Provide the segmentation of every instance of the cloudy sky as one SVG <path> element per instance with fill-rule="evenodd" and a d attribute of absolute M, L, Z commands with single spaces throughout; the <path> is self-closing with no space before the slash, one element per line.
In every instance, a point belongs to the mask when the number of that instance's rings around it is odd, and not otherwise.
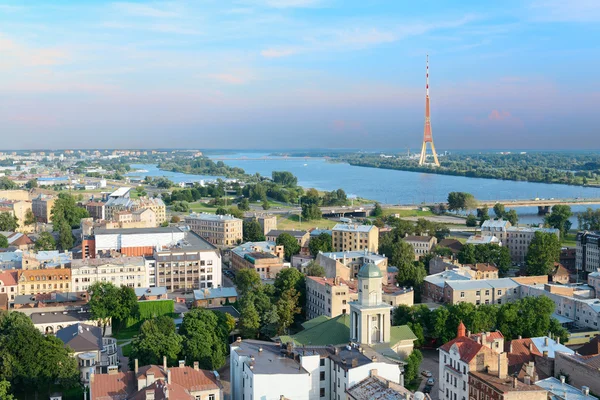
<path fill-rule="evenodd" d="M 418 148 L 422 139 L 425 83 L 425 56 L 429 53 L 433 135 L 438 149 L 579 149 L 600 148 L 597 111 L 600 101 L 600 0 L 451 1 L 355 0 L 205 0 L 157 2 L 120 2 L 65 0 L 0 1 L 0 148 L 180 147 L 223 148 Z"/>

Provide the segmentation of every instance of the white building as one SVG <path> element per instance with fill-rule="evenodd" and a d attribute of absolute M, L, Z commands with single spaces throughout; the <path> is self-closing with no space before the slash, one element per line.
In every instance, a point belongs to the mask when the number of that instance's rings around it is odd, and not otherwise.
<path fill-rule="evenodd" d="M 576 266 L 577 270 L 585 272 L 596 272 L 600 267 L 600 232 L 591 232 L 585 231 L 577 233 L 576 262 Z"/>
<path fill-rule="evenodd" d="M 125 286 L 133 288 L 143 288 L 149 286 L 149 264 L 144 257 L 120 257 L 116 258 L 99 258 L 91 259 L 73 260 L 71 264 L 71 277 L 72 283 L 71 288 L 76 292 L 83 291 L 87 291 L 89 287 L 96 282 L 106 282 L 111 283 L 117 286 Z"/>
<path fill-rule="evenodd" d="M 127 255 L 133 256 L 142 255 L 148 253 L 152 254 L 153 250 L 173 245 L 185 238 L 185 232 L 176 227 L 160 227 L 156 228 L 111 229 L 98 228 L 94 229 L 95 243 L 95 255 L 109 255 L 113 252 L 118 252 Z"/>

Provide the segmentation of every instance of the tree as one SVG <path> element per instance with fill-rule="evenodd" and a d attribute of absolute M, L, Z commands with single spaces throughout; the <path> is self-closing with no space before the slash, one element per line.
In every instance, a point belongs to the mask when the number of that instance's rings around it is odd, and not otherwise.
<path fill-rule="evenodd" d="M 119 288 L 109 282 L 96 282 L 89 287 L 90 298 L 88 305 L 94 319 L 100 320 L 103 325 L 103 329 L 104 335 L 108 322 L 112 319 L 114 326 L 122 326 L 123 322 L 129 317 L 135 317 L 138 313 L 139 308 L 136 294 L 133 288 L 122 286 Z"/>
<path fill-rule="evenodd" d="M 450 248 L 442 246 L 437 246 L 433 249 L 433 253 L 442 257 L 451 257 L 455 254 L 454 253 Z"/>
<path fill-rule="evenodd" d="M 255 338 L 257 337 L 259 329 L 261 325 L 260 317 L 256 308 L 254 304 L 250 301 L 246 301 L 242 303 L 240 311 L 240 316 L 239 320 L 240 328 L 241 332 L 244 337 Z"/>
<path fill-rule="evenodd" d="M 514 225 L 516 226 L 519 220 L 518 214 L 517 214 L 516 210 L 512 209 L 505 213 L 504 218 L 512 224 L 510 225 Z"/>
<path fill-rule="evenodd" d="M 253 242 L 264 241 L 265 237 L 263 229 L 259 222 L 255 220 L 248 221 L 243 221 L 243 242 Z"/>
<path fill-rule="evenodd" d="M 38 183 L 37 179 L 32 179 L 28 181 L 27 182 L 25 185 L 26 188 L 31 189 L 36 188 L 38 187 Z"/>
<path fill-rule="evenodd" d="M 550 214 L 545 217 L 545 223 L 547 226 L 555 228 L 560 230 L 561 237 L 565 238 L 564 237 L 571 227 L 572 223 L 568 219 L 572 216 L 572 212 L 570 206 L 566 205 L 558 205 L 554 205 Z"/>
<path fill-rule="evenodd" d="M 278 171 L 273 171 L 272 174 L 272 178 L 275 183 L 279 184 L 284 186 L 293 187 L 297 186 L 297 179 L 292 173 L 285 171 L 282 172 Z"/>
<path fill-rule="evenodd" d="M 500 203 L 496 203 L 493 208 L 493 210 L 497 218 L 504 218 L 505 214 L 505 207 L 504 205 Z"/>
<path fill-rule="evenodd" d="M 168 179 L 164 177 L 160 177 L 154 181 L 154 185 L 155 184 L 157 188 L 164 189 L 168 189 L 173 186 L 174 186 L 173 182 Z"/>
<path fill-rule="evenodd" d="M 10 393 L 10 387 L 11 387 L 10 383 L 6 380 L 2 380 L 1 382 L 0 380 L 0 399 L 7 400 L 14 400 L 14 396 Z"/>
<path fill-rule="evenodd" d="M 126 286 L 121 286 L 118 290 L 118 301 L 116 309 L 112 310 L 111 316 L 113 320 L 118 325 L 119 331 L 128 317 L 136 317 L 139 312 L 139 305 L 137 296 L 134 289 L 130 287 Z"/>
<path fill-rule="evenodd" d="M 59 227 L 59 242 L 60 248 L 64 251 L 68 250 L 72 248 L 74 244 L 74 239 L 71 228 L 66 221 L 63 221 Z"/>
<path fill-rule="evenodd" d="M 262 204 L 262 206 L 263 210 L 267 210 L 270 209 L 270 205 L 268 201 L 268 200 L 265 199 Z"/>
<path fill-rule="evenodd" d="M 465 223 L 467 227 L 473 227 L 477 226 L 478 222 L 477 219 L 474 214 L 469 214 L 466 219 L 466 221 Z"/>
<path fill-rule="evenodd" d="M 421 363 L 423 359 L 422 353 L 418 349 L 414 349 L 411 354 L 407 358 L 404 370 L 404 376 L 406 385 L 410 385 L 414 384 L 415 380 L 419 375 L 419 371 Z"/>
<path fill-rule="evenodd" d="M 396 280 L 399 285 L 404 286 L 411 286 L 416 289 L 422 284 L 424 279 L 427 275 L 427 271 L 426 271 L 423 263 L 415 261 L 398 267 L 398 272 L 396 276 Z"/>
<path fill-rule="evenodd" d="M 501 275 L 505 275 L 512 264 L 510 253 L 507 247 L 489 243 L 479 245 L 465 244 L 459 252 L 457 256 L 459 262 L 463 264 L 490 263 L 494 264 L 498 268 Z"/>
<path fill-rule="evenodd" d="M 227 339 L 231 331 L 227 325 L 223 326 L 219 326 L 219 319 L 215 312 L 207 309 L 199 308 L 195 308 L 186 313 L 179 329 L 179 334 L 183 336 L 183 354 L 189 363 L 193 360 L 199 362 L 200 368 L 208 370 L 216 370 L 222 367 L 225 363 L 227 351 Z"/>
<path fill-rule="evenodd" d="M 249 201 L 247 198 L 242 198 L 238 204 L 238 208 L 243 211 L 248 211 L 250 210 L 250 206 Z"/>
<path fill-rule="evenodd" d="M 375 217 L 379 217 L 383 215 L 383 210 L 380 204 L 381 203 L 376 202 L 373 209 L 371 213 L 371 216 Z"/>
<path fill-rule="evenodd" d="M 8 240 L 5 236 L 0 234 L 0 248 L 7 248 L 9 245 Z"/>
<path fill-rule="evenodd" d="M 185 213 L 189 211 L 190 209 L 189 203 L 186 201 L 174 201 L 172 204 L 172 211 Z"/>
<path fill-rule="evenodd" d="M 537 231 L 529 246 L 526 258 L 526 270 L 528 275 L 549 275 L 554 267 L 554 263 L 559 261 L 561 246 L 558 237 L 553 233 Z"/>
<path fill-rule="evenodd" d="M 469 193 L 463 192 L 450 192 L 448 195 L 448 210 L 455 211 L 473 209 L 476 207 L 477 203 L 473 195 Z"/>
<path fill-rule="evenodd" d="M 0 231 L 5 231 L 12 232 L 16 231 L 19 226 L 17 217 L 11 213 L 7 212 L 4 212 L 0 213 Z"/>
<path fill-rule="evenodd" d="M 409 244 L 400 239 L 395 238 L 394 235 L 388 234 L 382 237 L 379 246 L 379 254 L 385 254 L 388 258 L 388 264 L 399 267 L 410 264 L 414 263 L 415 257 L 414 248 Z"/>
<path fill-rule="evenodd" d="M 25 214 L 24 224 L 28 226 L 35 224 L 37 222 L 36 218 L 31 209 L 28 209 Z"/>
<path fill-rule="evenodd" d="M 133 367 L 133 362 L 136 358 L 141 365 L 162 364 L 163 357 L 166 356 L 168 365 L 173 365 L 177 362 L 179 354 L 181 354 L 183 338 L 175 332 L 175 322 L 169 316 L 160 316 L 156 318 L 147 320 L 142 323 L 139 333 L 131 342 L 131 353 L 129 358 L 130 368 Z"/>
<path fill-rule="evenodd" d="M 475 249 L 476 246 L 472 244 L 465 244 L 458 253 L 457 255 L 458 261 L 462 264 L 475 264 L 477 261 Z"/>
<path fill-rule="evenodd" d="M 299 293 L 305 286 L 305 277 L 301 272 L 294 268 L 285 268 L 280 271 L 277 275 L 274 282 L 274 286 L 277 290 L 278 295 L 282 295 L 286 291 L 292 289 L 296 289 Z"/>
<path fill-rule="evenodd" d="M 182 220 L 181 219 L 179 216 L 175 215 L 174 214 L 171 218 L 171 223 L 178 223 Z"/>
<path fill-rule="evenodd" d="M 309 276 L 321 277 L 325 277 L 325 270 L 322 266 L 318 264 L 313 260 L 307 265 L 306 270 L 306 275 Z"/>
<path fill-rule="evenodd" d="M 17 189 L 17 185 L 10 179 L 5 176 L 0 178 L 0 190 L 12 190 Z M 4 171 L 5 174 L 9 175 L 10 174 L 6 172 L 8 171 Z"/>
<path fill-rule="evenodd" d="M 283 233 L 278 236 L 276 240 L 276 244 L 279 245 L 284 246 L 285 258 L 289 261 L 291 260 L 291 256 L 299 253 L 301 246 L 294 237 L 287 233 Z"/>
<path fill-rule="evenodd" d="M 55 201 L 51 211 L 53 225 L 55 230 L 59 230 L 64 221 L 72 228 L 78 228 L 80 225 L 81 218 L 88 218 L 89 214 L 86 209 L 77 206 L 75 199 L 73 196 L 67 193 L 60 193 Z"/>
<path fill-rule="evenodd" d="M 215 213 L 217 215 L 227 215 L 227 209 L 223 207 L 218 207 Z"/>
<path fill-rule="evenodd" d="M 332 240 L 332 236 L 324 231 L 317 236 L 310 239 L 309 244 L 309 250 L 312 255 L 316 257 L 319 252 L 329 252 L 333 251 Z"/>
<path fill-rule="evenodd" d="M 47 251 L 56 250 L 56 243 L 54 238 L 52 234 L 44 231 L 39 234 L 34 247 L 36 251 Z"/>
<path fill-rule="evenodd" d="M 579 229 L 583 230 L 596 231 L 600 231 L 600 209 L 595 210 L 589 207 L 585 211 L 580 213 L 577 218 L 578 222 Z"/>
<path fill-rule="evenodd" d="M 241 296 L 242 296 L 249 292 L 258 288 L 261 284 L 261 279 L 259 273 L 254 269 L 246 268 L 238 271 L 235 277 L 234 281 L 237 288 Z"/>
<path fill-rule="evenodd" d="M 300 293 L 296 289 L 292 288 L 283 292 L 277 302 L 277 312 L 279 321 L 278 332 L 280 334 L 284 333 L 288 327 L 292 324 L 296 315 L 301 313 L 302 310 L 299 306 Z"/>
<path fill-rule="evenodd" d="M 490 219 L 489 214 L 489 210 L 487 206 L 483 206 L 482 208 L 478 209 L 480 224 L 484 224 L 482 223 Z"/>
<path fill-rule="evenodd" d="M 319 207 L 315 204 L 302 204 L 302 218 L 309 221 L 312 220 L 317 220 L 322 219 L 322 213 Z"/>

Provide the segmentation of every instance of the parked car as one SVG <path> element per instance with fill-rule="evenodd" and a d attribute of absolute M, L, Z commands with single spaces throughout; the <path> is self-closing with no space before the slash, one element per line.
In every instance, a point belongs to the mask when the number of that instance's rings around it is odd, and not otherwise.
<path fill-rule="evenodd" d="M 423 390 L 423 393 L 427 394 L 431 393 L 433 386 L 425 386 Z"/>
<path fill-rule="evenodd" d="M 431 386 L 433 386 L 435 383 L 435 378 L 431 377 L 429 377 L 426 383 L 426 385 Z"/>
<path fill-rule="evenodd" d="M 431 372 L 427 370 L 423 370 L 421 374 L 426 377 L 429 378 L 433 377 Z"/>

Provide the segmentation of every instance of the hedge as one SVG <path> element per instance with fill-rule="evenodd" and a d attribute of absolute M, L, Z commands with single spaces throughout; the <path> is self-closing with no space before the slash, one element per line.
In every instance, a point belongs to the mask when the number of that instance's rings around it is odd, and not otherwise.
<path fill-rule="evenodd" d="M 139 311 L 138 316 L 135 317 L 131 316 L 127 318 L 123 327 L 125 328 L 129 328 L 135 325 L 141 325 L 142 322 L 148 319 L 154 318 L 159 316 L 166 315 L 176 318 L 177 316 L 174 311 L 174 301 L 169 299 L 164 299 L 162 300 L 157 300 L 139 301 Z"/>

